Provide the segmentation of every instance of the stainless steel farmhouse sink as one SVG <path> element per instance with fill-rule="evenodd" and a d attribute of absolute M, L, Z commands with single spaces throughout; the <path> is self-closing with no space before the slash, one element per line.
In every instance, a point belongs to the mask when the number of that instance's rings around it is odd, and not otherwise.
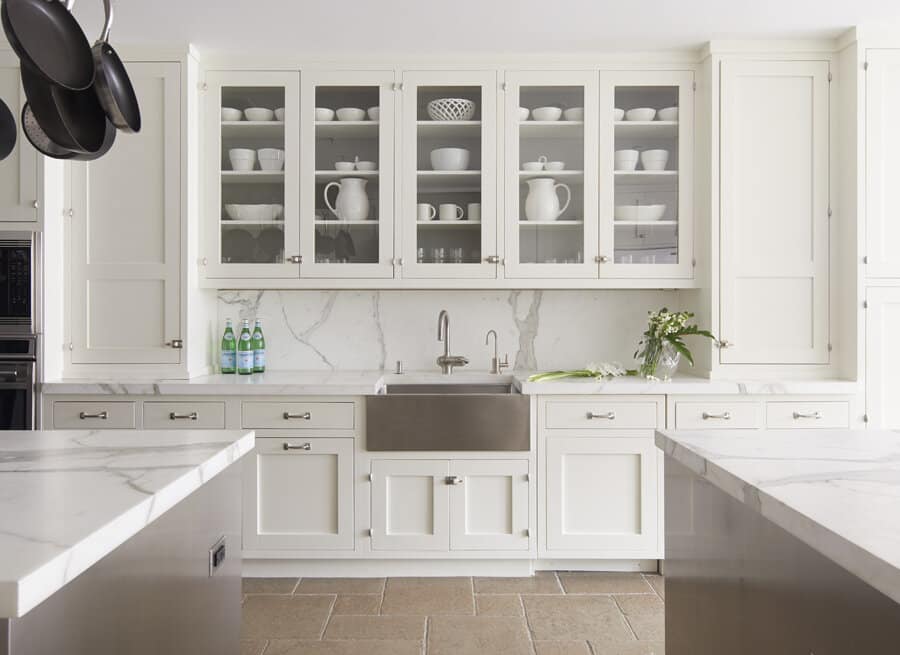
<path fill-rule="evenodd" d="M 521 395 L 513 385 L 496 383 L 435 383 L 431 384 L 388 384 L 380 395 L 366 397 L 366 442 L 368 451 L 528 451 L 530 447 L 530 398 Z"/>

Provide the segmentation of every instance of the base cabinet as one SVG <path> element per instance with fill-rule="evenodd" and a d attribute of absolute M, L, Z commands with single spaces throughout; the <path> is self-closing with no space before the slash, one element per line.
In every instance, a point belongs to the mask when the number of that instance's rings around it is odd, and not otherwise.
<path fill-rule="evenodd" d="M 900 364 L 900 341 L 896 337 L 900 332 L 900 288 L 890 287 L 868 288 L 866 295 L 867 306 L 866 317 L 866 411 L 869 429 L 900 429 L 900 405 L 896 400 L 900 395 L 900 380 L 896 374 Z"/>

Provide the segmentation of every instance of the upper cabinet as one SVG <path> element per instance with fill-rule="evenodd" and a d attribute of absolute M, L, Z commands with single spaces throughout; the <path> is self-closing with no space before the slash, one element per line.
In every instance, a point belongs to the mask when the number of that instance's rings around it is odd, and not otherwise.
<path fill-rule="evenodd" d="M 39 204 L 38 173 L 38 159 L 36 151 L 27 141 L 22 130 L 18 128 L 16 144 L 10 155 L 0 162 L 0 222 L 30 222 L 37 221 Z M 21 128 L 21 111 L 25 101 L 24 92 L 21 87 L 19 67 L 14 65 L 0 67 L 0 98 L 7 104 L 15 119 L 17 127 Z"/>

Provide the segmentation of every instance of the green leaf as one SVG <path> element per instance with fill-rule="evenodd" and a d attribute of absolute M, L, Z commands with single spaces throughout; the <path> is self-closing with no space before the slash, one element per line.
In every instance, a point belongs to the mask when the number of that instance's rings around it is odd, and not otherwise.
<path fill-rule="evenodd" d="M 673 339 L 668 340 L 678 352 L 689 362 L 692 367 L 694 366 L 694 362 L 690 351 L 683 342 Z"/>

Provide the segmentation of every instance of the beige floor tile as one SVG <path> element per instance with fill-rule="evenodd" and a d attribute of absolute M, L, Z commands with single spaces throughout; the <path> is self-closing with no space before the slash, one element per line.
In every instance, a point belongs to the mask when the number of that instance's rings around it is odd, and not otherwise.
<path fill-rule="evenodd" d="M 654 594 L 635 594 L 631 595 L 615 595 L 614 597 L 623 613 L 628 616 L 633 615 L 662 615 L 664 612 L 664 603 Z"/>
<path fill-rule="evenodd" d="M 302 596 L 250 595 L 243 607 L 242 638 L 250 640 L 275 639 L 319 639 L 329 615 L 334 600 L 334 596 Z"/>
<path fill-rule="evenodd" d="M 627 616 L 628 621 L 638 640 L 663 642 L 665 639 L 665 619 L 662 613 L 642 615 Z"/>
<path fill-rule="evenodd" d="M 268 655 L 414 655 L 420 655 L 422 651 L 422 642 L 418 641 L 383 640 L 381 641 L 365 640 L 320 641 L 285 640 L 273 640 L 266 651 Z"/>
<path fill-rule="evenodd" d="M 427 645 L 427 655 L 483 655 L 487 653 L 502 653 L 506 655 L 531 655 L 532 651 L 526 624 L 522 618 L 478 616 L 465 617 L 447 616 L 429 617 Z"/>
<path fill-rule="evenodd" d="M 384 588 L 385 578 L 302 578 L 295 591 L 296 594 L 318 594 L 322 593 L 339 594 L 381 594 Z"/>
<path fill-rule="evenodd" d="M 381 594 L 361 594 L 359 595 L 338 595 L 333 611 L 333 615 L 378 615 L 381 602 Z"/>
<path fill-rule="evenodd" d="M 644 574 L 645 579 L 664 600 L 665 598 L 665 579 L 663 576 L 656 574 Z"/>
<path fill-rule="evenodd" d="M 638 593 L 651 593 L 652 589 L 644 578 L 638 573 L 598 572 L 560 572 L 559 577 L 564 589 L 567 594 L 595 594 Z"/>
<path fill-rule="evenodd" d="M 664 644 L 659 642 L 634 641 L 636 642 L 615 644 L 590 642 L 594 655 L 664 655 L 665 651 Z"/>
<path fill-rule="evenodd" d="M 330 640 L 419 640 L 424 639 L 425 629 L 425 616 L 333 616 L 329 622 L 323 639 Z"/>
<path fill-rule="evenodd" d="M 535 641 L 534 644 L 536 655 L 591 655 L 591 652 L 586 641 Z"/>
<path fill-rule="evenodd" d="M 533 577 L 521 578 L 474 578 L 475 593 L 509 593 L 532 594 L 561 594 L 563 591 L 558 582 L 554 572 L 544 571 L 536 573 Z"/>
<path fill-rule="evenodd" d="M 261 655 L 267 644 L 266 640 L 247 640 L 241 639 L 241 655 Z"/>
<path fill-rule="evenodd" d="M 381 610 L 382 615 L 471 615 L 475 613 L 471 578 L 389 578 L 386 585 Z"/>
<path fill-rule="evenodd" d="M 298 578 L 242 578 L 242 590 L 244 594 L 291 594 L 298 583 Z"/>
<path fill-rule="evenodd" d="M 524 616 L 524 611 L 520 597 L 515 594 L 479 594 L 475 596 L 476 604 L 476 612 L 479 615 L 492 616 Z"/>
<path fill-rule="evenodd" d="M 626 642 L 634 638 L 623 617 L 610 596 L 525 596 L 524 600 L 527 618 L 535 640 L 565 641 L 570 640 L 596 640 L 606 642 Z"/>

